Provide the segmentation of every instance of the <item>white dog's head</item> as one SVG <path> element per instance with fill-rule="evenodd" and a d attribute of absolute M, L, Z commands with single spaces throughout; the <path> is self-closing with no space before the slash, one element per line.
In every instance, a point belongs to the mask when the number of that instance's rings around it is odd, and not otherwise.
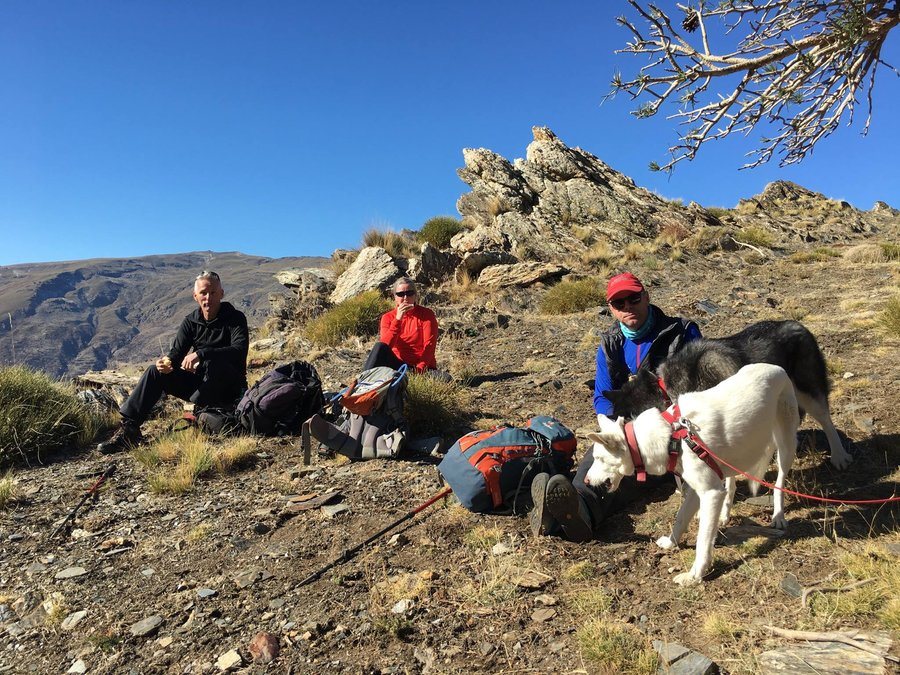
<path fill-rule="evenodd" d="M 603 415 L 597 415 L 600 432 L 588 434 L 588 439 L 593 442 L 593 463 L 586 476 L 586 482 L 591 485 L 597 487 L 608 484 L 610 491 L 615 491 L 618 487 L 622 478 L 634 474 L 634 465 L 627 447 L 624 429 L 625 419 L 621 417 L 614 421 Z"/>

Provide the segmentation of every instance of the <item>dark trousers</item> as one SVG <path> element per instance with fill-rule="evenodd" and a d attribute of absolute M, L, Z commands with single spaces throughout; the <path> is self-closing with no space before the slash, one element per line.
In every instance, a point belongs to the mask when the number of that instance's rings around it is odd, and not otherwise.
<path fill-rule="evenodd" d="M 397 357 L 386 343 L 380 342 L 376 342 L 369 354 L 363 366 L 363 370 L 381 366 L 389 367 L 394 369 L 398 369 L 405 363 Z"/>
<path fill-rule="evenodd" d="M 610 515 L 622 510 L 630 504 L 648 496 L 650 489 L 663 485 L 674 485 L 674 478 L 669 474 L 661 476 L 647 476 L 647 481 L 639 484 L 634 476 L 629 476 L 622 479 L 617 490 L 612 492 L 608 491 L 605 487 L 594 487 L 587 484 L 584 479 L 593 463 L 593 453 L 589 448 L 588 452 L 584 455 L 578 465 L 573 483 L 576 490 L 588 508 L 595 533 L 602 522 Z"/>
<path fill-rule="evenodd" d="M 245 376 L 230 364 L 210 361 L 201 364 L 196 373 L 191 373 L 178 368 L 167 374 L 160 373 L 155 364 L 148 367 L 143 374 L 137 386 L 120 408 L 120 413 L 126 421 L 139 425 L 145 421 L 153 408 L 163 394 L 171 395 L 186 401 L 192 402 L 201 407 L 233 405 L 246 387 Z"/>

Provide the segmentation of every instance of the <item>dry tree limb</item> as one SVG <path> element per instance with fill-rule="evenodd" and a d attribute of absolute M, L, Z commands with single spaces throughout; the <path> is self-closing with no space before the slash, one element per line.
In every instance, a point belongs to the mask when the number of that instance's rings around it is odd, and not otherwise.
<path fill-rule="evenodd" d="M 648 98 L 632 113 L 640 118 L 654 116 L 665 102 L 675 100 L 680 109 L 669 116 L 685 127 L 677 143 L 669 149 L 672 159 L 664 165 L 651 164 L 651 169 L 670 171 L 678 161 L 693 159 L 702 144 L 736 133 L 748 134 L 763 120 L 776 128 L 773 136 L 760 138 L 758 148 L 748 153 L 753 159 L 742 168 L 755 167 L 770 160 L 777 151 L 782 166 L 799 162 L 846 117 L 850 125 L 860 94 L 865 94 L 868 113 L 861 133 L 867 133 L 872 115 L 872 94 L 879 65 L 899 76 L 900 72 L 880 57 L 886 36 L 900 24 L 900 3 L 896 0 L 737 0 L 676 5 L 685 18 L 677 22 L 651 1 L 627 0 L 643 22 L 645 30 L 624 16 L 617 21 L 632 33 L 632 40 L 617 53 L 629 53 L 651 58 L 631 80 L 615 75 L 610 96 L 623 91 L 633 99 Z M 730 51 L 715 53 L 711 43 L 727 44 Z M 713 81 L 722 83 L 722 93 L 708 91 Z M 742 26 L 746 32 L 742 37 L 734 33 Z"/>
<path fill-rule="evenodd" d="M 765 624 L 764 628 L 768 629 L 775 635 L 791 639 L 824 642 L 836 642 L 848 645 L 874 655 L 899 663 L 900 659 L 889 654 L 884 651 L 854 638 L 859 634 L 858 630 L 843 632 L 836 631 L 827 632 L 800 631 L 788 629 L 784 629 Z"/>
<path fill-rule="evenodd" d="M 806 608 L 809 595 L 813 593 L 840 592 L 852 590 L 865 585 L 874 581 L 874 578 L 868 578 L 840 587 L 831 587 L 811 586 L 803 589 L 801 597 L 801 607 Z"/>

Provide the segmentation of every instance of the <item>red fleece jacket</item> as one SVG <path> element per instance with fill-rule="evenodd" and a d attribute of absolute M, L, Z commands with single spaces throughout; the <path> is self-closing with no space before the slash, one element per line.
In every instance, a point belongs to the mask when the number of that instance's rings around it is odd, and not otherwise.
<path fill-rule="evenodd" d="M 437 369 L 435 351 L 438 332 L 437 320 L 434 311 L 416 304 L 412 309 L 408 310 L 399 322 L 396 318 L 396 309 L 391 310 L 382 315 L 380 323 L 380 341 L 388 345 L 396 356 L 409 366 L 419 372 L 431 369 Z"/>

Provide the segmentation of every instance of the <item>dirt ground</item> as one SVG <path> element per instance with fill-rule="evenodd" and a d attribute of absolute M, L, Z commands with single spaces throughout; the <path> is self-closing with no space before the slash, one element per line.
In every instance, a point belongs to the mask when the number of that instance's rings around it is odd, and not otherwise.
<path fill-rule="evenodd" d="M 237 649 L 245 672 L 344 673 L 497 672 L 534 673 L 603 672 L 578 639 L 577 630 L 597 617 L 634 626 L 651 639 L 677 642 L 708 656 L 726 673 L 760 672 L 759 653 L 787 642 L 766 632 L 765 623 L 787 628 L 885 630 L 873 615 L 822 618 L 781 587 L 789 573 L 806 586 L 846 572 L 841 555 L 872 545 L 896 561 L 900 544 L 897 506 L 833 506 L 787 498 L 790 525 L 783 537 L 768 531 L 769 510 L 748 503 L 743 485 L 730 524 L 720 532 L 712 575 L 701 587 L 684 589 L 671 581 L 692 562 L 695 524 L 682 551 L 664 554 L 653 542 L 668 530 L 680 497 L 660 488 L 607 522 L 600 539 L 582 546 L 553 537 L 533 538 L 524 517 L 470 514 L 448 500 L 438 503 L 308 585 L 298 585 L 309 574 L 425 501 L 441 489 L 434 456 L 352 463 L 317 458 L 306 468 L 296 439 L 260 439 L 256 462 L 238 473 L 200 480 L 188 494 L 167 497 L 150 491 L 143 468 L 127 454 L 107 458 L 92 450 L 17 472 L 20 500 L 0 516 L 0 672 L 62 673 L 81 660 L 88 673 L 219 673 L 218 658 Z M 875 328 L 874 318 L 900 285 L 900 265 L 893 263 L 850 264 L 843 259 L 795 265 L 782 257 L 761 264 L 755 251 L 739 251 L 637 271 L 651 286 L 652 300 L 668 312 L 696 318 L 707 337 L 728 335 L 761 318 L 798 318 L 817 336 L 831 368 L 833 419 L 856 456 L 850 469 L 840 472 L 829 465 L 824 437 L 806 420 L 803 449 L 788 484 L 801 491 L 862 500 L 897 495 L 900 428 L 894 408 L 900 379 L 898 341 Z M 590 403 L 597 335 L 611 320 L 595 311 L 560 317 L 541 316 L 534 308 L 538 292 L 493 293 L 461 307 L 432 302 L 446 331 L 437 351 L 441 364 L 465 364 L 479 374 L 465 392 L 477 423 L 522 422 L 533 414 L 552 414 L 583 436 L 595 423 Z M 54 527 L 112 460 L 118 468 L 95 502 L 81 511 L 71 535 L 49 538 Z M 365 353 L 351 345 L 315 361 L 327 384 L 335 386 L 355 370 Z M 349 510 L 331 517 L 316 508 L 285 516 L 289 497 L 336 490 Z M 279 638 L 282 652 L 269 666 L 251 662 L 247 645 L 262 630 Z M 162 623 L 143 637 L 134 635 L 133 625 L 155 615 Z M 708 623 L 715 614 L 733 628 L 716 632 Z M 74 627 L 62 622 L 79 610 L 87 613 Z M 582 439 L 578 457 L 590 447 Z"/>

